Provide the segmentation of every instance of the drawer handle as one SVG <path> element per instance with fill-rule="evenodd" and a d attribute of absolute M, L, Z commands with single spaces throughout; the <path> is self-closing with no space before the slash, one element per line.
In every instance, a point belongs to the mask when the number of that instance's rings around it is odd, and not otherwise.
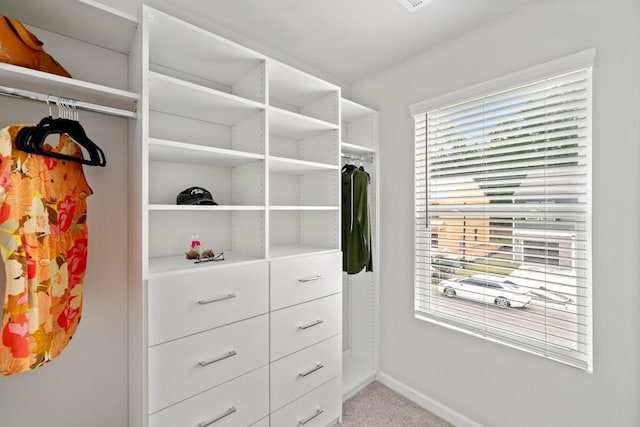
<path fill-rule="evenodd" d="M 231 350 L 233 351 L 230 351 L 226 354 L 217 358 L 207 361 L 202 361 L 198 362 L 198 366 L 204 367 L 217 362 L 224 360 L 233 356 L 237 355 L 237 351 Z"/>
<path fill-rule="evenodd" d="M 315 276 L 311 276 L 303 278 L 298 279 L 299 282 L 303 283 L 312 282 L 310 281 L 315 281 L 325 278 L 321 275 L 313 275 Z"/>
<path fill-rule="evenodd" d="M 206 300 L 202 300 L 198 301 L 198 304 L 203 305 L 226 300 L 234 298 L 238 295 L 232 293 L 226 295 Z"/>
<path fill-rule="evenodd" d="M 226 412 L 212 420 L 207 422 L 203 421 L 197 424 L 197 427 L 206 427 L 211 425 L 234 413 L 238 410 L 233 406 L 226 411 Z"/>
<path fill-rule="evenodd" d="M 299 421 L 298 425 L 304 425 L 311 421 L 320 415 L 324 412 L 321 408 L 317 408 L 316 412 L 312 415 L 309 417 L 305 419 L 299 419 Z"/>
<path fill-rule="evenodd" d="M 319 370 L 325 366 L 319 363 L 318 363 L 315 367 L 308 371 L 303 373 L 299 373 L 299 377 L 305 377 Z"/>
<path fill-rule="evenodd" d="M 324 321 L 320 319 L 317 320 L 312 322 L 305 325 L 302 325 L 298 327 L 298 329 L 303 330 L 305 330 L 323 323 Z"/>

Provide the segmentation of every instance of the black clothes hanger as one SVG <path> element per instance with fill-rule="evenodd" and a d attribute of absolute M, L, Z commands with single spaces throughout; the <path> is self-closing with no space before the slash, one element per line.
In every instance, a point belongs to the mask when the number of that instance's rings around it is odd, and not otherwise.
<path fill-rule="evenodd" d="M 371 182 L 371 178 L 369 173 L 364 169 L 363 165 L 360 165 L 358 169 L 360 171 L 364 173 L 367 177 L 368 184 L 369 183 Z"/>
<path fill-rule="evenodd" d="M 51 110 L 49 110 L 50 115 L 44 118 L 34 127 L 25 127 L 21 129 L 16 136 L 15 144 L 17 148 L 23 151 L 35 154 L 67 160 L 93 166 L 106 166 L 106 159 L 104 153 L 87 135 L 84 129 L 78 120 L 60 117 L 54 119 L 51 115 Z M 47 149 L 44 143 L 47 136 L 53 134 L 66 134 L 76 143 L 85 149 L 89 156 L 88 160 L 82 156 L 78 157 L 61 153 Z"/>
<path fill-rule="evenodd" d="M 365 174 L 367 178 L 367 180 L 370 184 L 371 179 L 370 174 L 366 172 L 363 166 L 358 166 L 351 164 L 346 164 L 342 167 L 341 172 L 344 173 L 351 173 L 354 171 L 360 172 Z"/>
<path fill-rule="evenodd" d="M 22 128 L 18 133 L 16 139 L 16 147 L 23 151 L 27 152 L 71 161 L 93 166 L 106 166 L 106 160 L 103 151 L 88 136 L 79 122 L 71 119 L 46 117 L 36 126 Z M 44 143 L 47 136 L 54 134 L 66 134 L 76 143 L 85 148 L 89 155 L 88 159 L 81 157 L 72 156 L 47 149 Z"/>
<path fill-rule="evenodd" d="M 357 166 L 350 164 L 346 163 L 348 164 L 343 165 L 342 169 L 340 170 L 344 173 L 345 172 L 350 172 L 357 168 Z"/>

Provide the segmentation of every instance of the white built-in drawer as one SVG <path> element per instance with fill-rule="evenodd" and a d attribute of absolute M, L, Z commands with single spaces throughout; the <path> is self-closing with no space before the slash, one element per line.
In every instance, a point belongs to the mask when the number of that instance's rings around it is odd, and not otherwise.
<path fill-rule="evenodd" d="M 337 377 L 328 382 L 277 411 L 271 415 L 271 421 L 273 426 L 282 427 L 324 427 L 334 423 L 341 415 L 342 402 L 341 399 L 341 378 Z"/>
<path fill-rule="evenodd" d="M 341 374 L 341 347 L 342 343 L 341 334 L 333 337 L 272 363 L 271 368 L 271 411 L 276 410 L 331 379 Z"/>
<path fill-rule="evenodd" d="M 149 280 L 148 287 L 149 345 L 153 345 L 264 313 L 268 312 L 268 265 L 266 261 L 188 274 Z"/>
<path fill-rule="evenodd" d="M 271 262 L 270 276 L 271 282 L 271 310 L 275 310 L 335 293 L 340 292 L 342 287 L 341 276 L 341 267 L 342 257 L 340 252 L 326 254 L 292 258 L 275 260 Z"/>
<path fill-rule="evenodd" d="M 156 413 L 149 417 L 149 427 L 175 427 L 179 426 L 194 427 L 207 425 L 211 427 L 231 427 L 246 426 L 264 418 L 268 413 L 269 409 L 268 390 L 268 367 L 264 366 L 258 369 Z"/>
<path fill-rule="evenodd" d="M 322 298 L 276 311 L 271 313 L 271 361 L 275 360 L 325 339 L 341 333 L 342 329 L 342 294 L 339 293 Z"/>
<path fill-rule="evenodd" d="M 149 348 L 148 354 L 149 378 L 149 413 L 155 412 L 181 400 L 192 396 L 268 363 L 268 315 L 261 316 L 190 336 Z"/>

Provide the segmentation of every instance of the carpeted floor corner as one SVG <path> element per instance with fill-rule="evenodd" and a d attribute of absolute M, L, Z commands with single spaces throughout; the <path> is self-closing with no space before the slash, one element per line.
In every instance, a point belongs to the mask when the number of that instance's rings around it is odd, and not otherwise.
<path fill-rule="evenodd" d="M 342 427 L 454 427 L 454 426 L 422 408 L 379 382 L 374 382 L 343 403 L 343 410 Z"/>

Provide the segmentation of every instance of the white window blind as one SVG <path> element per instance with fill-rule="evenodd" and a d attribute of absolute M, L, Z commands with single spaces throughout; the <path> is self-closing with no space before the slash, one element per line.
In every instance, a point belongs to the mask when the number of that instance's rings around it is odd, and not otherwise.
<path fill-rule="evenodd" d="M 448 105 L 438 106 L 415 115 L 415 310 L 417 316 L 590 370 L 591 354 L 590 223 L 591 219 L 590 148 L 591 68 L 587 67 Z"/>

